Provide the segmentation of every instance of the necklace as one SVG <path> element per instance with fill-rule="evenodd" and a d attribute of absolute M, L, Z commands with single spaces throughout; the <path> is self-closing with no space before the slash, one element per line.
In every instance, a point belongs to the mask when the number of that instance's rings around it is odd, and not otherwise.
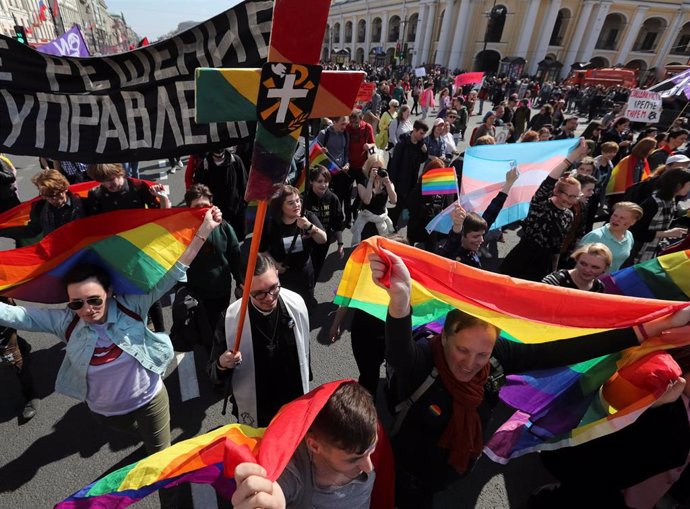
<path fill-rule="evenodd" d="M 279 316 L 276 315 L 275 323 L 272 334 L 270 336 L 263 331 L 258 325 L 255 327 L 256 331 L 260 333 L 264 338 L 268 340 L 268 344 L 266 344 L 266 348 L 268 353 L 271 358 L 274 354 L 278 346 L 278 341 L 277 343 L 276 337 L 278 326 L 280 322 Z M 275 311 L 279 309 L 278 304 L 275 309 L 269 313 L 263 312 L 259 309 L 252 303 L 255 309 L 261 313 L 262 315 L 270 320 L 270 318 Z M 269 326 L 270 328 L 270 321 Z"/>

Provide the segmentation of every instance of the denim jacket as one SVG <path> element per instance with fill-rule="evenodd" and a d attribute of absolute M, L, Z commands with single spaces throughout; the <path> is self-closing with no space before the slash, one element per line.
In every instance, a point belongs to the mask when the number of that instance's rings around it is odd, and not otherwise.
<path fill-rule="evenodd" d="M 151 305 L 160 298 L 184 276 L 188 267 L 178 261 L 148 294 L 140 295 L 122 295 L 109 299 L 106 323 L 106 330 L 112 341 L 124 351 L 137 359 L 144 368 L 163 376 L 174 354 L 170 338 L 165 334 L 151 332 L 146 325 L 146 316 Z M 66 354 L 58 373 L 55 387 L 57 392 L 84 401 L 87 394 L 87 370 L 93 354 L 98 337 L 97 331 L 80 319 L 74 328 L 66 347 Z M 70 309 L 50 309 L 30 307 L 12 306 L 0 302 L 0 325 L 11 327 L 21 330 L 52 333 L 65 341 L 65 333 L 75 314 Z M 142 317 L 143 322 L 129 316 L 118 309 L 117 302 Z"/>

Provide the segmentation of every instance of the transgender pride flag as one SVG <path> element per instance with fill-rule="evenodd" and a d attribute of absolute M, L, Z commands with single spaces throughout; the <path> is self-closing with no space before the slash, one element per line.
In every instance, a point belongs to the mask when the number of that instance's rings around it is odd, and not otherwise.
<path fill-rule="evenodd" d="M 517 165 L 520 176 L 511 189 L 504 206 L 493 225 L 489 225 L 492 230 L 525 218 L 528 212 L 530 201 L 539 186 L 555 166 L 562 163 L 569 153 L 579 142 L 579 138 L 555 141 L 475 146 L 466 150 L 464 160 L 460 202 L 466 210 L 475 212 L 481 215 L 504 185 L 506 173 L 510 170 L 513 163 Z M 430 221 L 426 228 L 428 232 L 435 231 L 447 234 L 452 227 L 451 212 L 456 204 L 452 204 Z"/>
<path fill-rule="evenodd" d="M 468 149 L 465 154 L 461 190 L 461 204 L 468 210 L 473 211 L 481 215 L 503 186 L 506 173 L 510 170 L 512 160 L 517 164 L 520 176 L 511 189 L 503 209 L 490 229 L 495 229 L 522 219 L 527 216 L 531 199 L 539 186 L 555 166 L 562 163 L 569 153 L 579 142 L 579 138 L 555 141 L 476 146 Z"/>

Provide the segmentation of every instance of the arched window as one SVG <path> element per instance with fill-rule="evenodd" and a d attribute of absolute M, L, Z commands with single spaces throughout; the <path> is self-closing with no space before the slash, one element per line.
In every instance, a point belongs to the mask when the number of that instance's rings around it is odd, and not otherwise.
<path fill-rule="evenodd" d="M 485 42 L 501 42 L 503 32 L 506 20 L 507 12 L 507 8 L 502 5 L 498 5 L 493 7 L 489 14 L 489 19 L 485 35 Z"/>
<path fill-rule="evenodd" d="M 333 42 L 336 43 L 340 43 L 340 31 L 341 27 L 340 23 L 335 23 L 334 26 Z"/>
<path fill-rule="evenodd" d="M 571 16 L 569 9 L 561 9 L 558 13 L 551 36 L 549 43 L 550 46 L 563 46 L 565 36 Z"/>
<path fill-rule="evenodd" d="M 357 42 L 360 43 L 364 43 L 365 41 L 366 29 L 366 21 L 362 19 L 363 20 L 359 20 L 358 24 L 357 33 Z"/>
<path fill-rule="evenodd" d="M 353 30 L 353 24 L 351 21 L 347 21 L 345 27 L 345 43 L 350 43 L 352 42 Z"/>
<path fill-rule="evenodd" d="M 684 25 L 678 35 L 675 42 L 671 48 L 670 51 L 671 54 L 687 55 L 690 54 L 690 22 Z"/>
<path fill-rule="evenodd" d="M 381 18 L 376 17 L 373 21 L 372 24 L 371 43 L 377 43 L 381 42 L 382 22 Z"/>
<path fill-rule="evenodd" d="M 415 13 L 409 19 L 406 32 L 407 30 L 406 42 L 414 42 L 416 37 L 417 30 L 417 26 L 419 17 L 417 13 Z"/>
<path fill-rule="evenodd" d="M 667 24 L 665 20 L 661 18 L 650 18 L 645 21 L 641 27 L 635 43 L 633 47 L 633 51 L 650 52 L 655 52 L 658 43 L 661 39 L 662 35 L 666 28 Z"/>
<path fill-rule="evenodd" d="M 621 13 L 612 13 L 607 16 L 596 44 L 596 49 L 609 50 L 616 50 L 620 39 L 620 36 L 626 24 L 626 19 Z"/>
<path fill-rule="evenodd" d="M 398 42 L 400 35 L 400 17 L 396 15 L 390 18 L 388 26 L 388 33 L 387 42 Z"/>

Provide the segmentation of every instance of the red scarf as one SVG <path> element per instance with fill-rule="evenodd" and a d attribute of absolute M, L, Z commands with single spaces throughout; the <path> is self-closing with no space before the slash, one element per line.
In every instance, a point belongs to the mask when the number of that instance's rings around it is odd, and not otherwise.
<path fill-rule="evenodd" d="M 436 336 L 430 343 L 434 362 L 441 378 L 442 383 L 453 399 L 453 407 L 451 419 L 437 444 L 442 448 L 449 449 L 449 464 L 455 468 L 459 473 L 464 473 L 468 468 L 470 461 L 479 457 L 483 447 L 483 435 L 482 424 L 477 409 L 484 397 L 484 387 L 490 372 L 489 363 L 475 375 L 470 382 L 460 382 L 453 375 L 446 361 L 440 336 Z"/>

